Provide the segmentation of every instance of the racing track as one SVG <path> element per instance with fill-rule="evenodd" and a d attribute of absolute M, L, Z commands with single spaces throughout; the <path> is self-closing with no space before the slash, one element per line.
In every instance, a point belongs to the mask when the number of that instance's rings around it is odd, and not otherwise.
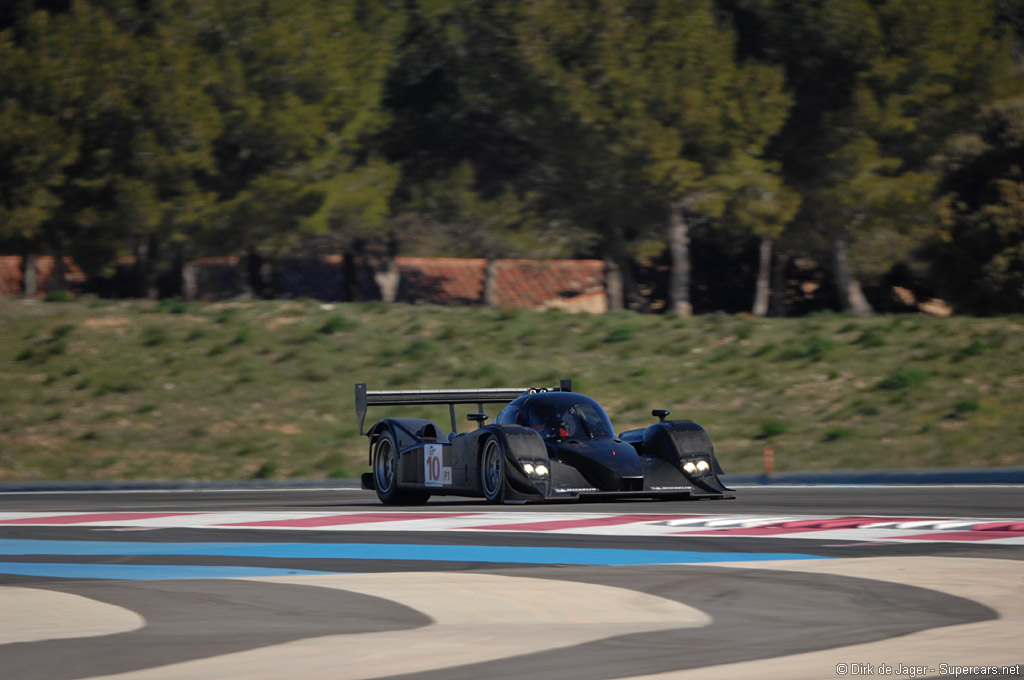
<path fill-rule="evenodd" d="M 417 508 L 384 508 L 371 493 L 354 489 L 88 493 L 0 493 L 0 666 L 3 677 L 19 680 L 90 678 L 402 678 L 410 680 L 498 678 L 576 679 L 631 678 L 839 678 L 838 663 L 855 675 L 911 677 L 910 666 L 914 676 L 947 677 L 954 664 L 1005 668 L 984 677 L 1019 677 L 1024 668 L 1024 487 L 743 488 L 729 501 L 490 507 L 452 498 Z"/>

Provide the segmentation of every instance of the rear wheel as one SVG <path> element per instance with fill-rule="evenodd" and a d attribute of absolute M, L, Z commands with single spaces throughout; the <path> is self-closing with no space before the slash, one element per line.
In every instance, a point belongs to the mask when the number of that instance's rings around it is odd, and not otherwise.
<path fill-rule="evenodd" d="M 504 500 L 505 480 L 505 452 L 503 444 L 497 438 L 492 436 L 485 443 L 481 454 L 480 467 L 480 478 L 482 491 L 485 498 L 489 503 L 500 503 Z"/>
<path fill-rule="evenodd" d="M 374 486 L 379 499 L 384 503 L 389 505 L 425 503 L 429 497 L 429 493 L 399 489 L 397 478 L 398 461 L 397 450 L 393 434 L 385 431 L 379 437 L 374 452 L 373 472 Z"/>

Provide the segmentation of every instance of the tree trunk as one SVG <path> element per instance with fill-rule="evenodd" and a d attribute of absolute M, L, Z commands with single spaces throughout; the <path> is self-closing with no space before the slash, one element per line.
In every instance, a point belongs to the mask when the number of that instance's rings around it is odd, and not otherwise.
<path fill-rule="evenodd" d="M 38 293 L 38 280 L 37 257 L 36 253 L 27 253 L 22 259 L 22 293 L 25 298 L 35 298 Z"/>
<path fill-rule="evenodd" d="M 66 267 L 62 248 L 58 247 L 53 250 L 53 266 L 47 287 L 48 291 L 63 291 L 67 289 L 66 271 Z"/>
<path fill-rule="evenodd" d="M 396 301 L 401 280 L 401 274 L 394 257 L 387 257 L 382 259 L 380 264 L 373 273 L 374 280 L 380 292 L 382 301 L 392 303 Z"/>
<path fill-rule="evenodd" d="M 493 307 L 497 306 L 497 261 L 494 259 L 488 259 L 485 271 L 485 277 L 483 291 L 483 302 L 486 306 Z"/>
<path fill-rule="evenodd" d="M 873 309 L 864 295 L 859 283 L 850 268 L 846 240 L 839 236 L 833 236 L 832 245 L 836 280 L 836 284 L 843 306 L 843 310 L 858 316 L 867 316 L 873 314 Z"/>
<path fill-rule="evenodd" d="M 157 299 L 159 294 L 157 283 L 157 274 L 156 267 L 159 255 L 159 243 L 154 237 L 143 241 L 139 241 L 136 245 L 135 279 L 137 288 L 134 294 L 149 299 Z"/>
<path fill-rule="evenodd" d="M 374 277 L 374 268 L 369 261 L 370 257 L 366 242 L 361 239 L 355 239 L 343 254 L 343 290 L 346 291 L 344 301 L 369 301 L 381 299 Z"/>
<path fill-rule="evenodd" d="M 770 282 L 772 255 L 774 240 L 769 238 L 762 238 L 759 250 L 759 265 L 756 283 L 755 296 L 752 313 L 756 317 L 765 317 L 768 313 L 771 288 Z"/>
<path fill-rule="evenodd" d="M 350 248 L 342 254 L 342 258 L 340 266 L 340 293 L 341 301 L 346 302 L 350 302 L 355 300 L 355 280 L 356 276 L 355 271 L 354 256 Z"/>
<path fill-rule="evenodd" d="M 785 305 L 786 287 L 785 275 L 791 256 L 788 252 L 783 251 L 776 253 L 774 266 L 772 270 L 771 296 L 769 314 L 773 317 L 784 317 L 786 313 Z"/>
<path fill-rule="evenodd" d="M 251 300 L 258 297 L 262 294 L 261 269 L 262 259 L 256 251 L 250 249 L 246 254 L 240 257 L 236 268 L 237 275 L 238 293 L 237 298 L 243 300 Z"/>
<path fill-rule="evenodd" d="M 689 251 L 689 228 L 682 204 L 674 201 L 669 208 L 669 221 L 668 234 L 669 250 L 671 262 L 668 293 L 669 303 L 669 311 L 678 315 L 686 317 L 692 316 L 693 312 L 690 300 L 690 277 L 691 271 Z"/>
<path fill-rule="evenodd" d="M 624 307 L 624 289 L 622 269 L 612 258 L 605 258 L 605 287 L 607 302 L 607 310 L 610 312 L 622 310 Z"/>
<path fill-rule="evenodd" d="M 247 257 L 247 273 L 251 294 L 251 298 L 256 299 L 262 299 L 264 295 L 265 282 L 264 281 L 264 258 L 254 250 L 250 250 Z"/>
<path fill-rule="evenodd" d="M 186 301 L 193 301 L 198 299 L 199 295 L 198 266 L 194 260 L 181 262 L 182 295 Z"/>
<path fill-rule="evenodd" d="M 259 269 L 260 295 L 260 299 L 274 299 L 278 295 L 277 276 L 278 267 L 276 258 L 267 258 L 262 261 Z"/>

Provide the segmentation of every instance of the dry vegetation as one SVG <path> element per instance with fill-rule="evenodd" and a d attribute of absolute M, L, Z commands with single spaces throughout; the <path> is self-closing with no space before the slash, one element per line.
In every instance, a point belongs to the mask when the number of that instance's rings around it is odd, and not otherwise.
<path fill-rule="evenodd" d="M 765 444 L 775 448 L 776 470 L 1024 466 L 1024 318 L 935 318 L 920 316 L 857 318 L 828 314 L 796 319 L 762 320 L 740 316 L 710 315 L 689 319 L 621 313 L 599 316 L 477 308 L 363 304 L 327 305 L 309 300 L 196 304 L 84 300 L 59 304 L 3 298 L 0 302 L 0 481 L 78 479 L 208 479 L 354 476 L 366 468 L 366 443 L 356 435 L 352 385 L 362 380 L 379 389 L 549 385 L 564 377 L 605 405 L 619 430 L 651 423 L 650 408 L 662 407 L 703 424 L 710 431 L 727 472 L 757 472 Z M 403 410 L 407 415 L 426 415 L 446 424 L 446 411 Z"/>

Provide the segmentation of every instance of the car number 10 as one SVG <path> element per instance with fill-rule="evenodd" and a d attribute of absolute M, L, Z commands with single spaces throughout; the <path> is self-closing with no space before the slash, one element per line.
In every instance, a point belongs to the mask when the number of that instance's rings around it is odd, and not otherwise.
<path fill-rule="evenodd" d="M 451 466 L 447 467 L 443 466 L 442 455 L 443 447 L 439 444 L 426 444 L 424 447 L 424 473 L 425 485 L 430 487 L 451 486 Z"/>

